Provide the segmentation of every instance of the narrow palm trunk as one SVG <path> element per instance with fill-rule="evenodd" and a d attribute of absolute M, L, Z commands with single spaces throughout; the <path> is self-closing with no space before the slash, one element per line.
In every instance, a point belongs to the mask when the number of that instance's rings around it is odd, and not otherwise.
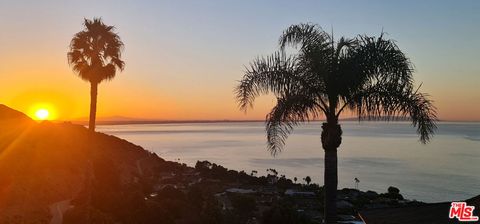
<path fill-rule="evenodd" d="M 324 164 L 325 162 L 324 175 L 324 180 L 325 202 L 325 207 L 324 211 L 325 217 L 325 222 L 329 224 L 332 223 L 336 223 L 336 215 L 337 217 L 336 208 L 336 197 L 338 181 L 337 166 L 337 151 L 336 147 L 331 149 L 325 149 L 325 157 Z"/>
<path fill-rule="evenodd" d="M 324 211 L 325 219 L 325 223 L 329 224 L 336 223 L 337 214 L 336 211 L 336 198 L 338 181 L 337 164 L 337 149 L 341 143 L 341 138 L 342 132 L 341 128 L 336 119 L 328 122 L 322 125 L 322 146 L 325 152 L 324 167 L 324 182 L 325 202 L 324 200 L 325 207 Z"/>
<path fill-rule="evenodd" d="M 89 130 L 93 132 L 95 131 L 96 112 L 97 99 L 97 95 L 98 83 L 94 82 L 91 82 L 91 89 L 90 94 L 91 98 L 90 105 L 89 127 Z"/>

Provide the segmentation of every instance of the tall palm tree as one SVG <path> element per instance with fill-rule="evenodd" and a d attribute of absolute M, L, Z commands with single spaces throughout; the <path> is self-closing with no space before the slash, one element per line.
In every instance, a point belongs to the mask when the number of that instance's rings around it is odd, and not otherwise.
<path fill-rule="evenodd" d="M 117 70 L 123 71 L 125 64 L 121 59 L 121 53 L 124 45 L 117 33 L 114 32 L 115 27 L 105 25 L 100 18 L 94 18 L 93 20 L 85 19 L 84 22 L 85 29 L 75 34 L 70 43 L 70 50 L 67 55 L 69 63 L 80 78 L 91 83 L 91 88 L 90 94 L 91 98 L 90 106 L 89 129 L 94 132 L 95 130 L 97 95 L 98 84 L 105 80 L 110 80 L 115 77 Z"/>
<path fill-rule="evenodd" d="M 352 39 L 344 38 L 334 41 L 333 36 L 322 30 L 319 26 L 310 24 L 291 25 L 284 31 L 279 40 L 279 50 L 271 56 L 257 58 L 250 63 L 246 70 L 243 78 L 235 89 L 236 97 L 242 110 L 252 107 L 256 97 L 263 94 L 273 94 L 277 99 L 277 104 L 266 117 L 267 148 L 274 155 L 281 151 L 288 136 L 296 125 L 317 119 L 323 115 L 326 120 L 322 127 L 321 140 L 325 155 L 324 160 L 325 217 L 326 223 L 336 223 L 336 195 L 338 179 L 337 170 L 337 149 L 341 144 L 342 132 L 338 117 L 343 113 L 349 112 L 358 116 L 359 120 L 388 120 L 400 117 L 409 118 L 417 129 L 422 144 L 428 142 L 436 127 L 436 110 L 426 94 L 420 92 L 414 87 L 412 75 L 413 66 L 409 60 L 393 41 L 384 38 L 383 34 L 378 37 L 360 35 Z M 286 54 L 286 46 L 290 46 L 297 50 L 292 54 Z"/>

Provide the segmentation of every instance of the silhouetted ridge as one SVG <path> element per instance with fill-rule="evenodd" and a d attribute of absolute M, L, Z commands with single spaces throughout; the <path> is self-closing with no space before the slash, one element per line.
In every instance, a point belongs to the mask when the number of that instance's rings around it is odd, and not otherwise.
<path fill-rule="evenodd" d="M 86 203 L 79 203 L 85 196 L 91 195 L 93 190 L 102 192 L 112 192 L 110 197 L 118 197 L 124 193 L 126 188 L 141 191 L 143 182 L 147 180 L 147 175 L 151 176 L 153 167 L 157 167 L 163 164 L 164 160 L 138 146 L 119 138 L 101 133 L 88 131 L 84 126 L 65 123 L 35 122 L 24 114 L 0 104 L 0 223 L 49 223 L 54 215 L 50 210 L 56 211 L 58 203 L 68 207 L 70 202 L 78 206 L 97 206 Z M 110 198 L 104 200 L 105 196 L 100 200 L 116 201 Z M 91 196 L 95 199 L 100 197 Z"/>
<path fill-rule="evenodd" d="M 9 120 L 14 119 L 29 120 L 31 121 L 32 119 L 23 113 L 19 111 L 13 109 L 5 105 L 1 104 L 0 105 L 0 120 Z"/>

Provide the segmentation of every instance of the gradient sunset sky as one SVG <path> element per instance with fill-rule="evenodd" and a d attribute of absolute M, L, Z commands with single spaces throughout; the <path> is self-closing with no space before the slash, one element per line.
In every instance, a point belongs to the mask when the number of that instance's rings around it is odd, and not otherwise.
<path fill-rule="evenodd" d="M 191 1 L 0 1 L 0 103 L 30 114 L 33 108 L 46 106 L 50 109 L 57 119 L 69 120 L 88 116 L 89 102 L 89 84 L 78 78 L 68 65 L 66 55 L 69 43 L 74 34 L 82 29 L 83 18 L 101 17 L 107 25 L 115 25 L 125 45 L 124 58 L 127 68 L 112 81 L 102 83 L 99 88 L 98 117 L 120 116 L 136 118 L 180 120 L 185 119 L 262 119 L 275 102 L 271 97 L 262 97 L 246 115 L 238 110 L 232 89 L 242 77 L 244 68 L 255 56 L 268 55 L 276 50 L 278 38 L 283 30 L 290 25 L 304 22 L 317 23 L 328 31 L 333 30 L 335 36 L 353 37 L 358 34 L 379 35 L 383 29 L 411 59 L 416 69 L 414 76 L 417 84 L 423 83 L 422 91 L 430 94 L 438 109 L 440 119 L 451 120 L 480 120 L 480 1 L 341 1 Z"/>

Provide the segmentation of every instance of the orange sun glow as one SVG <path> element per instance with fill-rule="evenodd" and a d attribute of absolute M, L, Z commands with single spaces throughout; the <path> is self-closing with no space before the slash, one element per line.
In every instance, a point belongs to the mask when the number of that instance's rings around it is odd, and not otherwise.
<path fill-rule="evenodd" d="M 57 114 L 55 108 L 49 103 L 39 103 L 32 105 L 28 113 L 30 117 L 36 120 L 42 121 L 43 120 L 54 120 L 57 118 Z"/>
<path fill-rule="evenodd" d="M 47 120 L 49 117 L 49 111 L 45 109 L 40 109 L 35 112 L 35 117 L 39 120 Z"/>

